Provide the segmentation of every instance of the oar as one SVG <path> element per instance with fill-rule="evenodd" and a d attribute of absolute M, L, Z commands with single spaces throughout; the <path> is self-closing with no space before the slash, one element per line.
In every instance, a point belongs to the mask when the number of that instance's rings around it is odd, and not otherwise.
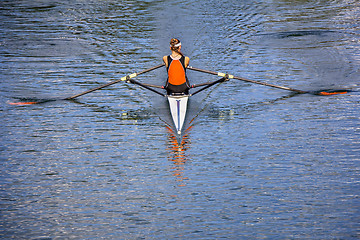
<path fill-rule="evenodd" d="M 92 92 L 106 87 L 117 83 L 123 81 L 129 81 L 130 79 L 142 74 L 145 73 L 152 71 L 161 67 L 165 65 L 166 64 L 161 64 L 147 69 L 140 72 L 127 75 L 117 80 L 100 86 L 89 90 L 82 93 L 77 94 L 70 97 L 65 98 L 64 100 L 70 100 L 78 97 Z"/>
<path fill-rule="evenodd" d="M 128 81 L 137 84 L 142 85 L 137 82 L 131 79 L 137 76 L 151 71 L 159 68 L 165 65 L 166 64 L 161 64 L 156 66 L 149 68 L 137 73 L 133 73 L 129 75 L 127 75 L 117 80 L 97 87 L 78 94 L 62 99 L 60 100 L 71 100 L 83 95 L 87 94 L 106 87 L 117 83 L 123 81 Z M 56 101 L 56 99 L 44 99 L 40 100 L 30 99 L 24 99 L 24 100 L 20 102 L 8 102 L 8 104 L 13 105 L 23 105 L 38 104 L 47 102 L 52 101 Z M 147 88 L 148 84 L 143 84 L 143 87 Z M 156 93 L 160 94 L 162 94 L 156 91 L 155 91 Z M 154 91 L 153 89 L 149 89 L 149 90 Z M 158 86 L 156 87 L 160 88 L 162 87 Z M 155 87 L 151 85 L 150 85 L 148 86 Z M 23 101 L 25 100 L 27 100 L 28 101 Z"/>
<path fill-rule="evenodd" d="M 262 85 L 275 88 L 281 89 L 298 93 L 303 94 L 308 93 L 318 95 L 326 95 L 343 94 L 349 92 L 348 90 L 340 90 L 336 91 L 332 90 L 329 91 L 325 90 L 314 92 L 305 91 L 287 87 L 276 85 L 258 81 L 248 79 L 227 74 L 219 72 L 217 72 L 206 70 L 201 69 L 190 66 L 187 66 L 188 69 L 196 71 L 210 74 L 215 75 L 222 77 L 226 77 L 230 79 L 234 79 L 243 81 Z"/>

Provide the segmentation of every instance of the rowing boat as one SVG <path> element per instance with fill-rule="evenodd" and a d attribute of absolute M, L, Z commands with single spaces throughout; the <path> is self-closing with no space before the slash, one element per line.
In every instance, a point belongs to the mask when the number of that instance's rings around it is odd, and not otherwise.
<path fill-rule="evenodd" d="M 307 93 L 311 94 L 324 96 L 338 94 L 342 94 L 350 92 L 350 90 L 323 90 L 311 92 L 296 89 L 272 84 L 248 79 L 235 76 L 219 72 L 210 71 L 188 66 L 188 69 L 196 71 L 219 76 L 221 78 L 215 81 L 198 84 L 191 85 L 190 89 L 191 88 L 203 87 L 201 89 L 194 92 L 190 94 L 168 95 L 158 91 L 154 88 L 158 88 L 164 90 L 164 86 L 160 86 L 149 84 L 137 82 L 133 78 L 142 74 L 152 71 L 166 65 L 163 62 L 162 64 L 149 68 L 140 72 L 135 73 L 128 75 L 116 80 L 102 85 L 78 94 L 62 99 L 63 100 L 72 100 L 78 97 L 95 91 L 117 83 L 121 81 L 138 85 L 144 88 L 160 95 L 167 98 L 169 103 L 170 110 L 176 131 L 177 134 L 181 136 L 183 126 L 185 121 L 187 109 L 187 105 L 189 97 L 194 95 L 210 87 L 220 83 L 234 79 L 280 89 L 285 90 L 291 91 L 298 94 L 302 94 Z M 9 104 L 16 105 L 22 105 L 35 104 L 42 103 L 56 100 L 42 100 L 40 101 L 35 101 L 19 102 L 15 103 L 9 102 Z"/>
<path fill-rule="evenodd" d="M 183 94 L 181 95 L 171 95 L 167 96 L 168 101 L 169 103 L 170 111 L 174 124 L 177 134 L 180 135 L 183 127 L 186 116 L 187 108 L 187 106 L 189 95 L 185 95 Z"/>

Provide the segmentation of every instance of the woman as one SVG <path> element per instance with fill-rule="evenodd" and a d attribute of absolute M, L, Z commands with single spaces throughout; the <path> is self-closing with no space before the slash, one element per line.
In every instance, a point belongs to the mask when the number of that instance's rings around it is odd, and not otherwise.
<path fill-rule="evenodd" d="M 181 43 L 179 39 L 173 38 L 170 42 L 171 55 L 162 57 L 166 66 L 168 74 L 168 78 L 165 86 L 164 87 L 167 91 L 167 95 L 182 94 L 188 94 L 190 86 L 188 79 L 186 75 L 186 69 L 188 66 L 190 61 L 189 57 L 185 57 L 181 52 Z"/>

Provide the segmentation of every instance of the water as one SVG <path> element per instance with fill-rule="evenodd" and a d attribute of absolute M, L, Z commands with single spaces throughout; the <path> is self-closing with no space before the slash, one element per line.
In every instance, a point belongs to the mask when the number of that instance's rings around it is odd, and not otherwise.
<path fill-rule="evenodd" d="M 5 1 L 0 2 L 0 56 L 1 86 L 0 95 L 1 133 L 1 215 L 0 236 L 4 239 L 305 239 L 359 239 L 359 161 L 360 157 L 359 98 L 360 35 L 358 22 L 360 6 L 357 0 L 305 1 L 278 1 L 260 0 L 238 1 L 119 1 L 111 0 Z M 228 72 L 237 76 L 308 91 L 327 89 L 350 89 L 351 93 L 323 97 L 309 94 L 297 95 L 283 90 L 232 80 L 190 99 L 187 127 L 192 126 L 180 146 L 168 127 L 171 123 L 165 99 L 132 85 L 119 83 L 68 102 L 62 99 L 161 63 L 161 57 L 169 53 L 168 42 L 171 37 L 179 37 L 183 44 L 183 52 L 190 57 L 192 66 L 217 71 Z M 164 68 L 137 77 L 139 81 L 160 85 L 166 80 Z M 218 78 L 188 70 L 192 84 L 210 81 Z M 7 103 L 33 99 L 58 100 L 35 105 L 15 106 Z"/>

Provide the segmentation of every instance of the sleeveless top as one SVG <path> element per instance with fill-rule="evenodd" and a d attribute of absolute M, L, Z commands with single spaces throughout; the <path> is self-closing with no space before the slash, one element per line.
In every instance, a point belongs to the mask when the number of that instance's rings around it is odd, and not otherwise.
<path fill-rule="evenodd" d="M 168 63 L 167 71 L 168 73 L 168 78 L 165 87 L 168 91 L 168 95 L 175 93 L 183 93 L 188 94 L 188 91 L 190 87 L 186 74 L 185 60 L 184 56 L 177 60 L 172 59 L 170 55 L 167 57 Z"/>

